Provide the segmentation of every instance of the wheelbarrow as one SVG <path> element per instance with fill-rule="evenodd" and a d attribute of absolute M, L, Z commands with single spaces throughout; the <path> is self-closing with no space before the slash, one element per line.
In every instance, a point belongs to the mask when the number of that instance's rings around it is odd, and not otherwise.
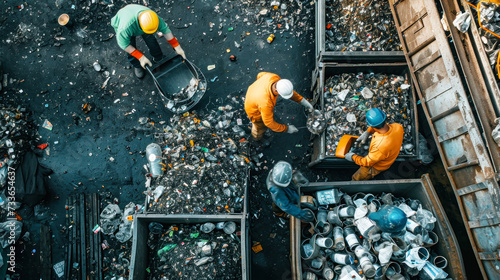
<path fill-rule="evenodd" d="M 170 58 L 165 58 L 155 64 L 153 68 L 145 67 L 151 75 L 163 101 L 167 109 L 174 113 L 183 113 L 189 110 L 195 106 L 203 96 L 206 91 L 207 85 L 206 79 L 200 69 L 188 60 L 183 59 L 179 54 Z"/>

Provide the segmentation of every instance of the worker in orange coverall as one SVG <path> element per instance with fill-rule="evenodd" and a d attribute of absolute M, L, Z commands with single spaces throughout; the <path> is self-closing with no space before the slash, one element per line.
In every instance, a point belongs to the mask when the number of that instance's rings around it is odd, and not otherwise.
<path fill-rule="evenodd" d="M 402 145 L 404 133 L 402 125 L 396 123 L 386 124 L 387 116 L 382 110 L 375 108 L 369 110 L 366 114 L 366 119 L 369 127 L 356 141 L 355 145 L 360 144 L 364 144 L 368 138 L 370 134 L 373 134 L 369 149 L 368 155 L 364 157 L 357 155 L 352 152 L 347 153 L 345 157 L 347 160 L 355 163 L 360 166 L 360 167 L 352 177 L 353 181 L 369 180 L 383 171 L 389 169 L 398 156 Z"/>
<path fill-rule="evenodd" d="M 286 132 L 290 134 L 298 132 L 298 129 L 293 125 L 285 125 L 277 123 L 274 119 L 274 108 L 279 94 L 285 99 L 290 99 L 302 105 L 309 111 L 313 111 L 313 106 L 303 97 L 293 90 L 293 85 L 288 79 L 282 79 L 276 74 L 265 72 L 260 72 L 257 76 L 257 80 L 248 88 L 245 100 L 245 110 L 252 123 L 252 127 L 251 134 L 254 141 L 261 141 L 265 132 L 268 128 L 276 132 Z"/>

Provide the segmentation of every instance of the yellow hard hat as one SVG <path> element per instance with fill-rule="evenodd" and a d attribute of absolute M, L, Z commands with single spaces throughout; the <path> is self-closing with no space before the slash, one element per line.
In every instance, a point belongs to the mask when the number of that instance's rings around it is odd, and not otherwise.
<path fill-rule="evenodd" d="M 158 17 L 155 12 L 148 10 L 149 11 L 144 11 L 140 13 L 138 18 L 140 26 L 143 31 L 148 34 L 151 34 L 157 31 L 159 25 L 159 21 Z"/>

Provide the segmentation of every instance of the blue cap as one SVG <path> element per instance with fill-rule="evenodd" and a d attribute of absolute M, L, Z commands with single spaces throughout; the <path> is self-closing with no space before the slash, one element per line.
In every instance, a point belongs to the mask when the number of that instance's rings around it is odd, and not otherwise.
<path fill-rule="evenodd" d="M 382 124 L 386 121 L 386 114 L 381 110 L 377 108 L 372 108 L 366 113 L 366 117 L 367 123 L 370 127 L 376 127 Z"/>

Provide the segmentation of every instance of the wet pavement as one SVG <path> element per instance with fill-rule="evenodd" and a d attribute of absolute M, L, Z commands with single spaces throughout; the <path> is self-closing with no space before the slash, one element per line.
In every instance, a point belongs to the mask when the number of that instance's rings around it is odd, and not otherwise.
<path fill-rule="evenodd" d="M 66 244 L 64 208 L 66 199 L 70 194 L 104 192 L 110 192 L 121 209 L 131 201 L 137 204 L 144 204 L 146 146 L 155 141 L 154 134 L 162 129 L 162 125 L 142 125 L 139 120 L 143 117 L 167 124 L 172 115 L 164 106 L 150 76 L 141 81 L 135 78 L 124 53 L 116 44 L 110 18 L 124 5 L 124 1 L 116 1 L 111 5 L 88 1 L 68 1 L 64 0 L 29 2 L 0 1 L 2 37 L 0 47 L 2 66 L 3 73 L 8 73 L 8 82 L 0 94 L 2 104 L 26 107 L 38 128 L 39 144 L 49 144 L 39 162 L 55 171 L 50 177 L 48 195 L 43 205 L 50 210 L 46 216 L 37 218 L 28 206 L 17 211 L 24 221 L 23 233 L 29 231 L 32 237 L 18 248 L 17 272 L 21 274 L 20 279 L 38 279 L 38 271 L 32 267 L 39 267 L 39 229 L 41 223 L 49 224 L 52 230 L 52 259 L 54 264 L 65 259 L 64 253 Z M 290 1 L 285 8 L 255 1 L 227 1 L 195 0 L 191 1 L 172 1 L 151 5 L 171 28 L 190 60 L 202 70 L 208 81 L 208 90 L 194 110 L 209 111 L 227 105 L 227 96 L 243 96 L 260 71 L 269 71 L 291 80 L 299 94 L 310 98 L 311 73 L 314 67 L 314 2 Z M 310 181 L 334 181 L 349 180 L 353 170 L 311 170 L 307 168 L 312 150 L 309 131 L 302 129 L 292 137 L 287 134 L 274 134 L 272 146 L 263 151 L 262 163 L 251 170 L 248 194 L 249 204 L 250 240 L 261 243 L 263 251 L 251 254 L 252 279 L 290 279 L 289 244 L 289 223 L 272 215 L 270 196 L 264 185 L 264 177 L 276 161 L 287 160 L 304 173 Z M 279 100 L 275 110 L 275 119 L 281 123 L 305 126 L 306 116 L 302 107 L 289 100 Z M 409 170 L 395 166 L 379 178 L 416 178 L 415 165 L 410 165 Z M 73 24 L 72 28 L 60 27 L 56 20 L 61 13 L 69 13 Z M 159 40 L 166 55 L 174 53 L 166 42 Z M 52 131 L 42 127 L 46 119 L 52 124 Z M 102 67 L 102 71 L 96 72 L 93 65 L 97 60 Z M 277 36 L 271 44 L 266 41 L 271 32 Z M 139 40 L 139 50 L 146 50 L 144 44 Z M 230 61 L 230 55 L 236 56 L 236 61 Z M 215 65 L 214 70 L 207 70 L 210 65 Z M 286 19 L 294 23 L 287 26 Z"/>

